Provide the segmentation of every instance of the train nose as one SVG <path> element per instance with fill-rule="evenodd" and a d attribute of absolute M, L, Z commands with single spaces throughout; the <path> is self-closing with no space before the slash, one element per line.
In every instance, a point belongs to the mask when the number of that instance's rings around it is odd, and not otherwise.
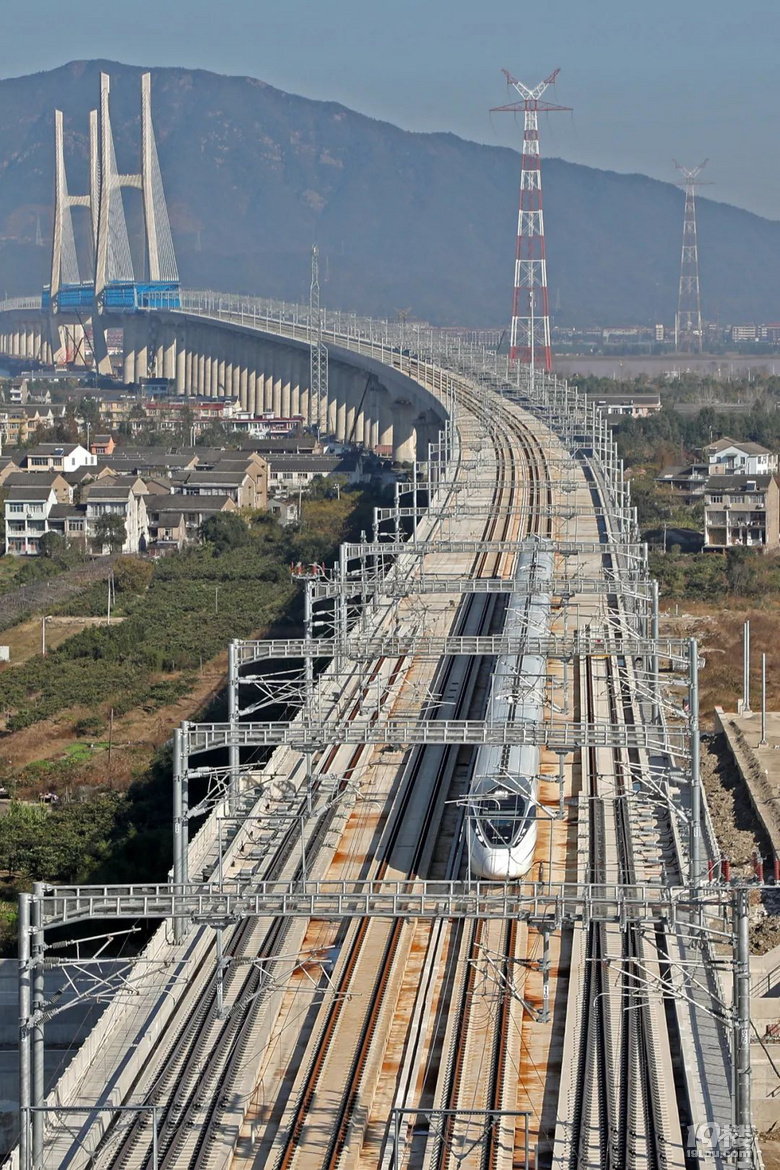
<path fill-rule="evenodd" d="M 477 868 L 479 876 L 489 880 L 505 879 L 507 875 L 508 851 L 485 851 L 479 859 Z"/>

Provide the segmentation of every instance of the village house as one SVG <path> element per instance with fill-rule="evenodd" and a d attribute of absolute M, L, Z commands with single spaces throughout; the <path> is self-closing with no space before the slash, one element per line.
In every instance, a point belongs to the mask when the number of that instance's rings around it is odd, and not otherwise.
<path fill-rule="evenodd" d="M 704 448 L 704 454 L 708 461 L 710 475 L 724 475 L 735 474 L 752 476 L 773 474 L 778 471 L 778 456 L 758 443 L 734 440 L 726 436 Z"/>
<path fill-rule="evenodd" d="M 24 461 L 24 467 L 29 471 L 36 472 L 45 471 L 72 472 L 81 467 L 97 466 L 97 457 L 79 443 L 41 443 L 27 451 Z"/>
<path fill-rule="evenodd" d="M 737 546 L 741 546 L 765 551 L 780 548 L 780 490 L 773 476 L 719 475 L 708 478 L 704 500 L 705 521 L 704 548 L 722 550 Z"/>

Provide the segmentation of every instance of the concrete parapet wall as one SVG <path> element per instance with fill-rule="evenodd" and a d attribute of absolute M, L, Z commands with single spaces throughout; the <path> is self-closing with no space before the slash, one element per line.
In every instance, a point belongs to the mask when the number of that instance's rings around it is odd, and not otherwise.
<path fill-rule="evenodd" d="M 755 748 L 748 740 L 739 724 L 746 717 L 736 717 L 724 712 L 722 708 L 716 706 L 714 719 L 716 731 L 723 733 L 743 782 L 755 814 L 771 843 L 774 856 L 780 858 L 780 755 L 776 762 L 776 776 L 774 782 L 768 769 L 763 768 L 757 757 Z M 760 736 L 760 717 L 754 716 L 751 721 L 751 731 L 755 727 L 755 737 Z"/>

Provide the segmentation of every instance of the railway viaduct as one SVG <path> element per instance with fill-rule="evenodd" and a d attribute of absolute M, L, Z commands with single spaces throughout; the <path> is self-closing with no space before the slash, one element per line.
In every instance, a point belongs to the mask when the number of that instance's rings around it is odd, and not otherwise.
<path fill-rule="evenodd" d="M 331 436 L 389 454 L 398 462 L 411 462 L 427 453 L 428 443 L 436 440 L 444 415 L 442 406 L 425 387 L 367 353 L 354 352 L 335 343 L 329 347 L 328 400 L 313 403 L 310 390 L 310 347 L 307 340 L 307 326 L 290 323 L 283 336 L 258 327 L 258 314 L 265 306 L 256 300 L 185 291 L 176 297 L 192 311 L 145 310 L 106 319 L 104 329 L 123 329 L 123 380 L 127 386 L 138 386 L 141 379 L 167 379 L 176 393 L 238 400 L 242 408 L 253 413 L 272 412 L 278 417 L 302 416 L 308 423 L 316 409 L 323 430 Z M 24 298 L 17 301 L 0 302 L 0 357 L 50 365 L 57 345 L 51 342 L 51 318 L 41 310 L 40 298 Z M 83 323 L 75 318 L 55 324 L 67 344 L 83 336 Z M 234 299 L 239 308 L 235 316 L 226 308 Z"/>
<path fill-rule="evenodd" d="M 762 1162 L 750 1116 L 748 891 L 719 880 L 717 844 L 699 777 L 697 645 L 659 637 L 657 599 L 623 473 L 607 425 L 568 384 L 433 331 L 411 350 L 386 322 L 327 320 L 323 337 L 333 358 L 326 429 L 340 435 L 415 460 L 426 504 L 400 485 L 394 506 L 376 510 L 372 539 L 344 546 L 338 564 L 306 580 L 305 638 L 230 643 L 227 723 L 183 725 L 174 738 L 173 868 L 168 884 L 34 889 L 20 905 L 21 1141 L 8 1162 L 16 1170 L 68 1167 L 453 1167 L 688 1166 L 693 1158 L 757 1168 Z M 236 394 L 256 408 L 304 412 L 309 403 L 305 311 L 237 298 L 188 293 L 181 310 L 133 314 L 125 331 L 125 373 L 184 377 L 184 389 Z M 538 834 L 531 871 L 519 881 L 476 882 L 467 855 L 470 768 L 479 745 L 519 743 L 540 748 Z M 92 1031 L 54 1084 L 44 1077 L 48 965 L 64 966 L 80 996 L 107 1005 Z M 549 634 L 503 634 L 506 598 L 512 606 L 516 558 L 529 541 L 548 540 L 556 552 L 553 578 L 535 584 L 554 600 Z M 515 657 L 520 689 L 524 653 L 546 660 L 544 719 L 514 726 L 485 706 L 495 661 Z M 102 959 L 59 957 L 48 941 L 54 928 L 74 927 L 101 938 L 140 920 L 161 922 L 145 949 L 107 973 Z M 0 310 L 1 348 L 25 360 L 44 335 L 33 306 L 15 304 Z M 292 713 L 286 722 L 268 713 L 283 700 Z"/>

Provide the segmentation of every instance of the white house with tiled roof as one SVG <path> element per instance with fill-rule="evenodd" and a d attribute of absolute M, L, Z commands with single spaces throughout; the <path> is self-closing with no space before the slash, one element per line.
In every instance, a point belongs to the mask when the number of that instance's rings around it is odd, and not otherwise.
<path fill-rule="evenodd" d="M 710 475 L 770 475 L 778 472 L 778 456 L 760 444 L 749 441 L 734 440 L 727 436 L 705 447 L 705 455 L 708 461 Z"/>

